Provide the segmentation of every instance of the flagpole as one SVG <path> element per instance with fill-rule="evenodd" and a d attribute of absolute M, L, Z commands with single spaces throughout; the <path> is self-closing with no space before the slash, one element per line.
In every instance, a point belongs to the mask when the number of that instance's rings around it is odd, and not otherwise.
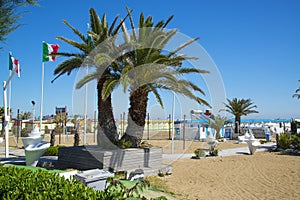
<path fill-rule="evenodd" d="M 88 89 L 88 85 L 86 82 L 85 87 L 85 94 L 84 109 L 84 138 L 83 143 L 85 146 L 86 142 L 87 126 L 87 103 Z M 88 75 L 88 65 L 86 65 L 86 75 Z"/>
<path fill-rule="evenodd" d="M 8 125 L 10 122 L 10 116 L 8 115 L 7 108 L 7 92 L 6 94 L 7 85 L 9 85 L 15 73 L 15 71 L 13 71 L 9 77 L 8 81 L 6 82 L 5 80 L 3 83 L 3 95 L 4 113 L 4 120 L 5 138 L 5 157 L 8 158 L 9 156 L 9 129 Z M 14 68 L 13 70 L 15 70 Z"/>
<path fill-rule="evenodd" d="M 42 113 L 43 114 L 42 110 L 43 112 L 43 94 L 44 90 L 43 92 L 44 88 L 44 62 L 42 62 L 42 75 L 41 90 L 40 105 L 40 133 L 42 130 L 42 115 L 43 117 Z"/>
<path fill-rule="evenodd" d="M 9 89 L 8 93 L 9 91 L 8 98 L 8 110 L 7 113 L 8 111 L 8 116 L 10 116 L 11 101 L 11 94 L 12 80 L 9 84 Z M 11 70 L 8 71 L 10 71 L 9 76 L 10 78 L 11 74 Z"/>
<path fill-rule="evenodd" d="M 171 151 L 172 154 L 174 154 L 174 134 L 175 136 L 174 131 L 174 122 L 175 108 L 175 94 L 173 91 L 173 95 L 172 108 L 172 127 L 171 125 L 172 136 Z"/>

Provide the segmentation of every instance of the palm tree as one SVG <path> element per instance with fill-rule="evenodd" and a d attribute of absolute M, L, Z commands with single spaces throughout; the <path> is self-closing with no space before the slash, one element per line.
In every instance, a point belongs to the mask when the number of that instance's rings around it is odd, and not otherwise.
<path fill-rule="evenodd" d="M 54 80 L 64 74 L 69 74 L 73 71 L 81 67 L 85 64 L 89 64 L 88 67 L 94 67 L 93 59 L 95 59 L 92 53 L 96 46 L 100 44 L 105 41 L 107 45 L 111 45 L 101 51 L 109 50 L 113 46 L 114 42 L 114 38 L 113 36 L 117 34 L 120 29 L 122 24 L 127 17 L 127 16 L 117 24 L 118 17 L 115 17 L 114 21 L 109 27 L 108 23 L 106 19 L 106 14 L 104 14 L 100 21 L 99 17 L 92 7 L 90 10 L 90 20 L 91 30 L 89 31 L 87 36 L 81 33 L 65 20 L 63 21 L 82 41 L 82 43 L 67 39 L 63 37 L 58 37 L 56 38 L 71 45 L 79 49 L 82 53 L 57 53 L 56 56 L 65 56 L 69 58 L 63 62 L 55 69 L 54 74 L 57 75 Z M 98 121 L 100 126 L 98 132 L 98 138 L 97 136 L 98 145 L 107 143 L 107 141 L 103 142 L 106 139 L 100 137 L 105 136 L 113 143 L 117 143 L 117 131 L 114 119 L 110 95 L 104 100 L 102 97 L 102 90 L 103 86 L 106 81 L 111 75 L 110 70 L 107 65 L 102 65 L 97 77 L 98 112 Z M 88 77 L 84 84 L 91 80 L 89 77 Z M 112 41 L 109 40 L 112 38 Z"/>
<path fill-rule="evenodd" d="M 130 95 L 130 104 L 128 120 L 128 126 L 126 132 L 121 141 L 121 144 L 127 141 L 131 142 L 131 147 L 138 147 L 142 138 L 146 114 L 148 95 L 151 91 L 155 95 L 159 103 L 163 106 L 158 90 L 161 89 L 171 90 L 185 95 L 201 103 L 208 105 L 207 102 L 193 94 L 191 90 L 197 91 L 204 94 L 202 90 L 192 83 L 182 78 L 182 75 L 188 73 L 206 73 L 207 71 L 191 68 L 181 68 L 181 64 L 184 60 L 193 59 L 182 55 L 177 56 L 176 53 L 199 38 L 193 39 L 182 45 L 172 52 L 164 54 L 163 49 L 169 40 L 176 34 L 176 30 L 163 31 L 172 18 L 171 16 L 166 22 L 161 21 L 154 25 L 152 17 L 148 17 L 145 21 L 143 13 L 140 16 L 138 31 L 134 28 L 134 24 L 129 9 L 127 9 L 133 34 L 129 35 L 124 23 L 122 27 L 124 43 L 120 45 L 113 45 L 108 52 L 101 51 L 96 54 L 95 61 L 97 68 L 95 72 L 85 77 L 77 83 L 76 88 L 82 87 L 85 83 L 98 77 L 101 73 L 101 65 L 109 66 L 110 76 L 104 80 L 102 94 L 102 98 L 106 99 L 109 98 L 113 90 L 121 83 L 125 92 L 129 87 Z"/>
<path fill-rule="evenodd" d="M 235 125 L 236 123 L 235 129 L 235 133 L 240 133 L 240 130 L 241 116 L 245 115 L 245 116 L 252 113 L 257 113 L 259 112 L 253 109 L 258 107 L 255 105 L 253 105 L 253 103 L 251 99 L 240 99 L 234 98 L 231 100 L 227 98 L 227 105 L 225 102 L 226 111 L 234 115 L 235 117 Z"/>
<path fill-rule="evenodd" d="M 31 112 L 23 112 L 25 113 L 21 113 L 19 116 L 20 119 L 25 120 L 30 118 L 32 114 Z"/>
<path fill-rule="evenodd" d="M 221 138 L 220 133 L 220 132 L 224 125 L 228 123 L 225 117 L 218 116 L 214 116 L 213 119 L 210 119 L 209 124 L 209 126 L 215 129 L 216 133 L 216 137 L 214 138 L 219 139 Z"/>
<path fill-rule="evenodd" d="M 165 31 L 164 29 L 174 16 L 172 16 L 165 21 L 159 21 L 156 25 L 150 16 L 145 19 L 142 12 L 139 19 L 138 31 L 134 26 L 131 14 L 129 17 L 132 30 L 131 36 L 123 23 L 122 26 L 123 34 L 126 50 L 122 57 L 123 66 L 119 80 L 112 80 L 107 82 L 103 91 L 107 95 L 111 93 L 112 89 L 121 82 L 124 91 L 129 88 L 130 96 L 130 103 L 128 119 L 128 125 L 125 133 L 121 140 L 123 142 L 129 141 L 132 147 L 138 147 L 141 142 L 145 123 L 148 98 L 150 91 L 154 94 L 159 103 L 163 106 L 162 100 L 159 94 L 160 89 L 173 91 L 182 94 L 203 104 L 208 105 L 206 101 L 195 95 L 192 91 L 196 91 L 205 94 L 200 88 L 191 82 L 184 79 L 182 75 L 189 73 L 207 73 L 207 71 L 191 68 L 185 68 L 181 67 L 183 61 L 196 58 L 190 58 L 184 55 L 175 55 L 182 49 L 199 38 L 192 39 L 171 52 L 164 52 L 164 48 L 177 31 L 173 30 Z"/>
<path fill-rule="evenodd" d="M 300 99 L 300 94 L 296 94 L 299 92 L 300 92 L 300 87 L 295 91 L 295 95 L 294 93 L 292 97 L 295 98 L 296 98 Z M 300 80 L 298 80 L 299 81 L 300 83 Z"/>

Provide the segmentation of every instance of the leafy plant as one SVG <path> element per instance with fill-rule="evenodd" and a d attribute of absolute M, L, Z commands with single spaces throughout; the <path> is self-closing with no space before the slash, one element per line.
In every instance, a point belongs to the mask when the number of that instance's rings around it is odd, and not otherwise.
<path fill-rule="evenodd" d="M 166 175 L 160 170 L 159 169 L 158 176 L 160 177 L 164 177 Z"/>
<path fill-rule="evenodd" d="M 206 154 L 204 150 L 202 149 L 196 149 L 194 152 L 194 153 L 197 158 L 204 157 L 205 157 Z"/>
<path fill-rule="evenodd" d="M 130 141 L 123 141 L 122 139 L 121 143 L 122 141 L 121 147 L 124 148 L 128 148 L 132 146 L 132 142 Z"/>
<path fill-rule="evenodd" d="M 109 182 L 109 186 L 103 191 L 96 191 L 91 188 L 84 186 L 81 182 L 74 178 L 66 179 L 58 175 L 58 173 L 50 173 L 39 169 L 35 171 L 29 169 L 13 167 L 15 166 L 4 167 L 0 164 L 0 199 L 6 200 L 11 199 L 33 199 L 37 200 L 68 199 L 87 199 L 91 200 L 114 199 L 122 200 L 129 199 L 139 199 L 146 200 L 146 197 L 141 197 L 140 192 L 149 186 L 149 181 L 139 181 L 131 188 L 127 188 L 122 182 L 111 178 L 107 180 Z M 167 199 L 164 197 L 159 197 L 152 200 L 162 200 Z"/>
<path fill-rule="evenodd" d="M 61 147 L 66 147 L 64 146 L 50 146 L 43 155 L 44 156 L 58 156 L 58 149 Z"/>
<path fill-rule="evenodd" d="M 278 137 L 278 142 L 277 140 L 278 148 L 286 149 L 290 148 L 291 142 L 292 142 L 291 139 L 291 134 L 286 132 L 285 133 L 281 133 Z"/>
<path fill-rule="evenodd" d="M 98 196 L 100 196 L 100 192 L 95 191 L 91 188 L 86 187 L 78 181 L 74 179 L 67 180 L 55 173 L 55 174 L 40 170 L 34 172 L 28 169 L 19 168 L 15 167 L 4 167 L 0 166 L 0 199 L 97 199 Z"/>
<path fill-rule="evenodd" d="M 209 152 L 210 156 L 218 156 L 218 149 L 213 149 L 213 150 Z"/>
<path fill-rule="evenodd" d="M 296 149 L 300 150 L 300 135 L 298 134 L 293 134 L 291 138 L 291 143 L 294 149 Z"/>

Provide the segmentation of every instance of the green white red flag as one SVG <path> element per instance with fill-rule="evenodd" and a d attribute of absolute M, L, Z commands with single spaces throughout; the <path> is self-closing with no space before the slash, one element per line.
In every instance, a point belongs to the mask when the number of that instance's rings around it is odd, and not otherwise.
<path fill-rule="evenodd" d="M 17 72 L 19 79 L 20 77 L 20 70 L 21 72 L 20 68 L 20 65 L 18 59 L 14 58 L 11 54 L 10 52 L 9 55 L 9 70 L 16 70 L 16 74 Z"/>
<path fill-rule="evenodd" d="M 55 58 L 57 58 L 53 55 L 50 54 L 54 54 L 58 52 L 59 46 L 58 44 L 49 44 L 45 42 L 43 42 L 43 51 L 42 62 L 55 61 Z"/>

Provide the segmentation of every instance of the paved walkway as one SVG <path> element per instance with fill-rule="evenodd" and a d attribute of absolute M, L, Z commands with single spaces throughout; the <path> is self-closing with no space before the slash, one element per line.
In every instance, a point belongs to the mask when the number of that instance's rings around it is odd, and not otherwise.
<path fill-rule="evenodd" d="M 245 154 L 250 154 L 248 147 L 243 147 L 239 148 L 235 148 L 223 150 L 219 150 L 218 154 L 220 157 L 229 156 Z M 191 158 L 193 156 L 195 156 L 195 154 L 163 154 L 163 159 L 167 160 L 170 159 Z M 255 151 L 265 151 L 272 148 L 277 144 L 274 143 L 267 143 L 262 145 Z"/>
<path fill-rule="evenodd" d="M 5 149 L 4 147 L 0 147 L 0 162 L 6 161 L 10 159 L 13 160 L 15 160 L 19 158 L 25 157 L 25 153 L 24 149 L 20 149 L 11 147 L 9 149 L 9 158 L 5 158 Z M 240 147 L 242 148 L 237 148 L 222 150 L 219 151 L 219 156 L 221 157 L 226 156 L 239 155 L 244 154 L 248 154 L 250 153 L 248 147 Z M 195 155 L 193 154 L 163 154 L 163 159 L 167 160 L 170 159 L 190 158 Z M 273 143 L 267 143 L 262 145 L 256 150 L 259 151 L 265 151 L 275 146 L 277 144 Z"/>

